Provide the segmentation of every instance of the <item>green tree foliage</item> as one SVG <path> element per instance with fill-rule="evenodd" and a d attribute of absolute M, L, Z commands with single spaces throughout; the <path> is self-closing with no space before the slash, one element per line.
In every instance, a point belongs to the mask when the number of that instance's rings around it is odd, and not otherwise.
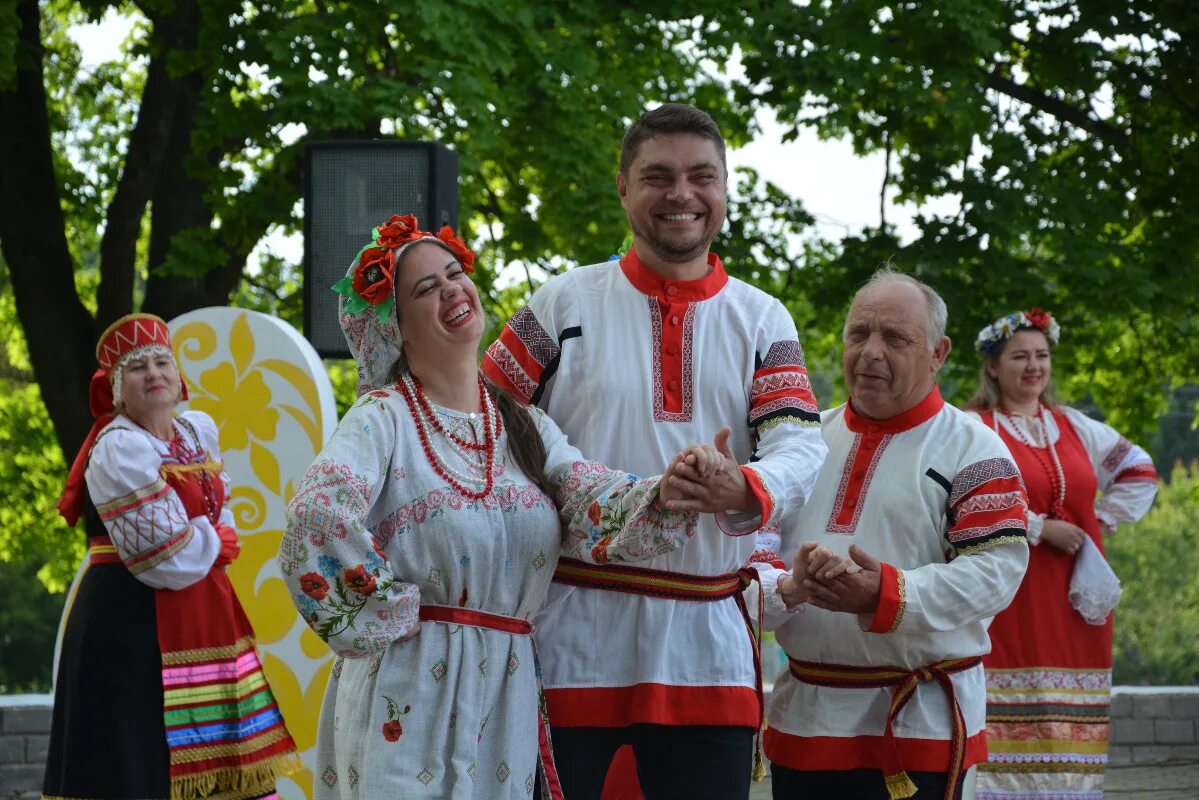
<path fill-rule="evenodd" d="M 1114 638 L 1114 681 L 1121 684 L 1199 685 L 1199 550 L 1195 545 L 1195 531 L 1199 529 L 1199 462 L 1188 468 L 1177 466 L 1169 483 L 1161 485 L 1154 509 L 1136 526 L 1123 526 L 1107 543 L 1108 559 L 1125 587 L 1120 604 L 1115 613 Z"/>
<path fill-rule="evenodd" d="M 805 283 L 818 309 L 840 312 L 850 290 L 887 257 L 919 273 L 942 291 L 949 304 L 956 351 L 948 374 L 968 391 L 975 362 L 969 353 L 977 329 L 1003 312 L 1033 305 L 1055 309 L 1064 327 L 1062 376 L 1073 397 L 1091 391 L 1116 426 L 1134 437 L 1145 434 L 1165 404 L 1165 389 L 1196 379 L 1199 368 L 1197 327 L 1199 248 L 1199 196 L 1191 185 L 1199 167 L 1198 6 L 1185 0 L 1149 0 L 1132 4 L 1119 0 L 945 0 L 938 2 L 812 0 L 799 3 L 762 3 L 749 13 L 755 24 L 736 29 L 743 43 L 746 81 L 736 87 L 741 103 L 770 105 L 793 130 L 813 125 L 824 135 L 849 137 L 858 152 L 886 152 L 891 165 L 880 191 L 893 187 L 900 201 L 960 200 L 958 213 L 920 215 L 920 238 L 903 247 L 887 223 L 843 241 L 834 257 L 813 264 Z"/>

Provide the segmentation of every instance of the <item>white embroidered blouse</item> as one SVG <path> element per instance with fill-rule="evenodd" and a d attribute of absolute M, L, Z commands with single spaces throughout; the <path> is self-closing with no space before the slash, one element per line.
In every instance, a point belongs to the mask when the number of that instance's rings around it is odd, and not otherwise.
<path fill-rule="evenodd" d="M 538 682 L 531 637 L 478 627 L 417 621 L 421 605 L 439 605 L 528 620 L 540 609 L 560 552 L 588 562 L 644 559 L 679 549 L 695 531 L 696 516 L 658 510 L 656 478 L 643 480 L 584 459 L 546 415 L 533 410 L 547 453 L 545 472 L 555 489 L 552 498 L 530 481 L 507 456 L 507 431 L 499 435 L 495 487 L 478 501 L 459 493 L 434 471 L 421 447 L 415 423 L 399 391 L 391 388 L 365 394 L 346 414 L 334 436 L 297 487 L 278 561 L 302 615 L 339 656 L 327 689 L 318 732 L 317 797 L 528 797 L 533 790 L 538 760 Z M 481 423 L 457 411 L 436 409 L 446 425 L 481 442 Z M 469 469 L 461 457 L 451 465 L 460 474 Z"/>

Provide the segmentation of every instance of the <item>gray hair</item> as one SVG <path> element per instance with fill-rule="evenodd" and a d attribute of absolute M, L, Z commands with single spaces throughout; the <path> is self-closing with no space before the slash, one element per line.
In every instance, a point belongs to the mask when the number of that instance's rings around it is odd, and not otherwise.
<path fill-rule="evenodd" d="M 925 298 L 928 310 L 926 326 L 926 336 L 927 346 L 930 352 L 945 335 L 948 313 L 945 301 L 932 287 L 909 274 L 896 269 L 892 263 L 886 262 L 875 271 L 870 278 L 855 294 L 853 298 L 854 302 L 866 291 L 879 286 L 897 283 L 907 284 L 918 289 Z M 843 328 L 843 341 L 848 337 L 848 315 Z"/>

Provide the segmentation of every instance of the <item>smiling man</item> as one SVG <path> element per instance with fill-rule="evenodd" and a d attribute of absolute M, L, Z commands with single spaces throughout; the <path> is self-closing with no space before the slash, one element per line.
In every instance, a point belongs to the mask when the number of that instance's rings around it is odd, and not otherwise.
<path fill-rule="evenodd" d="M 762 569 L 766 622 L 790 658 L 789 669 L 775 681 L 765 740 L 775 798 L 835 797 L 859 800 L 960 798 L 964 770 L 986 758 L 986 696 L 981 657 L 989 651 L 987 620 L 1008 605 L 1021 582 L 1028 560 L 1026 529 L 1027 497 L 1010 453 L 994 431 L 943 402 L 934 379 L 950 349 L 944 301 L 930 287 L 905 274 L 884 267 L 855 295 L 844 329 L 843 369 L 851 399 L 822 415 L 822 433 L 830 449 L 809 502 L 783 531 L 784 554 L 809 541 L 851 558 L 862 568 L 835 578 Z M 812 607 L 792 613 L 806 594 Z"/>
<path fill-rule="evenodd" d="M 620 261 L 575 268 L 543 285 L 508 324 L 483 361 L 486 374 L 510 392 L 545 409 L 587 456 L 639 474 L 659 474 L 683 448 L 731 426 L 716 442 L 736 464 L 694 498 L 700 511 L 731 512 L 703 516 L 695 537 L 683 550 L 656 558 L 644 569 L 561 562 L 537 630 L 556 759 L 566 798 L 598 798 L 613 754 L 621 745 L 632 744 L 645 797 L 747 798 L 754 744 L 761 712 L 751 641 L 738 602 L 742 568 L 755 552 L 756 532 L 771 530 L 805 502 L 825 452 L 816 409 L 794 323 L 778 300 L 728 275 L 710 246 L 725 219 L 727 175 L 724 140 L 710 116 L 688 105 L 667 104 L 644 114 L 625 135 L 616 186 L 633 232 L 634 245 Z"/>

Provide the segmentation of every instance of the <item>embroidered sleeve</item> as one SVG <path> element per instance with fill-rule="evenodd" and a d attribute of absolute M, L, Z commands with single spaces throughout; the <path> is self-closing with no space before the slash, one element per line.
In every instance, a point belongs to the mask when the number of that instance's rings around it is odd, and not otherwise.
<path fill-rule="evenodd" d="M 161 458 L 146 433 L 114 424 L 101 434 L 93 448 L 86 475 L 90 495 L 118 553 L 132 574 L 154 588 L 179 590 L 206 576 L 220 550 L 220 540 L 207 518 L 199 517 L 190 520 L 178 496 L 160 475 Z"/>
<path fill-rule="evenodd" d="M 482 370 L 491 381 L 525 402 L 543 407 L 552 389 L 553 379 L 557 371 L 563 340 L 583 335 L 576 317 L 571 282 L 564 277 L 546 282 L 534 292 L 527 306 L 512 316 L 483 357 Z"/>
<path fill-rule="evenodd" d="M 820 419 L 794 323 L 781 304 L 774 302 L 768 315 L 750 387 L 747 421 L 753 435 L 753 451 L 749 463 L 741 468 L 761 510 L 761 517 L 751 518 L 730 514 L 717 514 L 717 523 L 727 535 L 745 535 L 770 522 L 783 519 L 806 503 L 827 450 L 820 431 Z"/>
<path fill-rule="evenodd" d="M 1026 540 L 1027 522 L 1027 498 L 1022 481 L 1014 464 L 1008 457 L 997 456 L 973 462 L 962 469 L 953 477 L 947 505 L 949 528 L 946 536 L 955 553 L 961 555 L 984 550 L 1006 541 Z"/>
<path fill-rule="evenodd" d="M 1157 491 L 1158 474 L 1149 455 L 1142 447 L 1130 442 L 1109 426 L 1068 407 L 1064 411 L 1090 458 L 1102 496 L 1096 501 L 1095 512 L 1106 532 L 1111 532 L 1120 523 L 1129 523 L 1139 521 L 1150 509 Z"/>
<path fill-rule="evenodd" d="M 589 563 L 630 562 L 641 561 L 678 550 L 695 534 L 698 513 L 668 511 L 657 506 L 659 477 L 644 479 L 583 458 L 548 415 L 533 409 L 547 450 L 546 474 L 553 488 L 552 494 L 564 527 L 563 554 Z"/>
<path fill-rule="evenodd" d="M 1007 450 L 995 433 L 983 426 L 963 421 L 968 426 L 966 452 L 950 484 L 945 525 L 950 529 L 939 534 L 950 542 L 949 563 L 938 562 L 902 570 L 899 565 L 884 565 L 881 581 L 880 601 L 874 615 L 859 615 L 861 629 L 878 633 L 929 633 L 953 631 L 996 614 L 1011 602 L 1023 578 L 1029 554 L 1025 533 L 1026 500 L 1024 490 Z M 944 473 L 954 471 L 942 464 Z"/>
<path fill-rule="evenodd" d="M 390 562 L 367 526 L 367 519 L 381 495 L 396 443 L 396 418 L 378 396 L 366 395 L 346 414 L 331 439 L 300 482 L 287 508 L 285 531 L 277 560 L 294 602 L 308 625 L 341 657 L 365 657 L 377 653 L 417 628 L 420 602 L 419 586 L 395 579 Z"/>

